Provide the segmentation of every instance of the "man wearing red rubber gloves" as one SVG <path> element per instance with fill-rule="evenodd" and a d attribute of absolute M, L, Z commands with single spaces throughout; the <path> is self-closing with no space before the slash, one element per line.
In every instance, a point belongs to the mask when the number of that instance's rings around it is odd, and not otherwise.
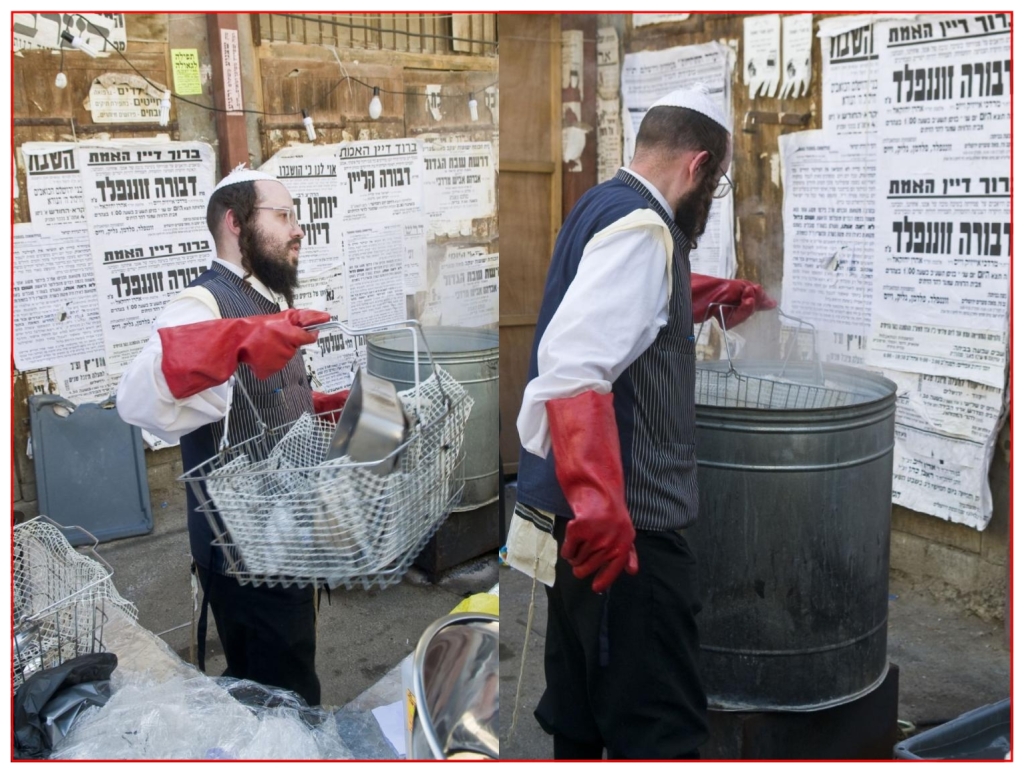
<path fill-rule="evenodd" d="M 298 257 L 304 233 L 297 223 L 291 194 L 275 177 L 240 167 L 219 182 L 207 205 L 207 225 L 215 240 L 217 255 L 211 266 L 169 304 L 153 323 L 156 331 L 122 377 L 117 394 L 117 408 L 123 419 L 171 443 L 180 440 L 184 470 L 188 470 L 215 456 L 222 433 L 231 375 L 241 382 L 257 407 L 264 425 L 274 427 L 296 420 L 304 412 L 331 412 L 342 407 L 348 391 L 327 395 L 311 391 L 299 347 L 315 342 L 318 335 L 303 328 L 330 320 L 328 313 L 291 308 L 297 281 Z M 225 675 L 294 690 L 312 706 L 320 703 L 320 687 L 315 668 L 314 588 L 245 587 L 227 575 L 224 555 L 212 545 L 214 535 L 190 488 L 187 492 L 189 533 L 193 562 L 204 595 L 197 631 L 200 668 L 204 668 L 207 608 L 211 608 L 227 660 Z M 246 399 L 232 401 L 229 423 L 229 441 L 233 446 L 257 434 L 257 417 Z"/>
<path fill-rule="evenodd" d="M 633 161 L 614 178 L 588 191 L 568 215 L 556 242 L 538 321 L 528 383 L 517 425 L 522 443 L 515 518 L 508 539 L 509 562 L 549 585 L 545 662 L 546 690 L 534 715 L 553 737 L 555 759 L 600 759 L 605 749 L 610 758 L 668 759 L 694 757 L 707 736 L 706 701 L 698 673 L 699 644 L 695 619 L 699 607 L 694 557 L 680 531 L 697 519 L 695 443 L 695 344 L 692 327 L 714 303 L 730 304 L 727 325 L 737 325 L 757 310 L 774 306 L 761 287 L 745 281 L 690 276 L 689 253 L 703 232 L 713 198 L 730 192 L 727 170 L 732 156 L 731 128 L 707 90 L 697 87 L 671 93 L 651 107 L 639 128 Z"/>

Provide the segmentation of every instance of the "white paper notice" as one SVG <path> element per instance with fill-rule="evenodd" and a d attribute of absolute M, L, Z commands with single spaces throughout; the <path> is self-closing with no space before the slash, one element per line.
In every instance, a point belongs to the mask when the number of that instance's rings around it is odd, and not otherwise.
<path fill-rule="evenodd" d="M 801 14 L 782 17 L 782 60 L 784 68 L 782 85 L 779 95 L 781 99 L 803 97 L 809 88 L 811 77 L 812 24 L 813 14 Z"/>
<path fill-rule="evenodd" d="M 441 268 L 440 279 L 443 324 L 461 327 L 477 327 L 498 324 L 498 254 L 478 254 L 478 249 L 474 248 L 470 250 L 449 249 Z"/>
<path fill-rule="evenodd" d="M 239 52 L 239 38 L 237 29 L 221 29 L 221 36 L 223 84 L 225 99 L 225 109 L 229 112 L 241 112 L 244 108 L 242 93 L 242 79 Z"/>
<path fill-rule="evenodd" d="M 348 335 L 336 330 L 320 332 L 316 343 L 303 348 L 303 356 L 308 372 L 312 377 L 312 387 L 317 391 L 329 393 L 347 388 L 351 385 L 355 368 L 366 363 L 365 346 L 365 337 Z M 322 275 L 314 279 L 305 280 L 296 294 L 296 306 L 329 312 L 333 321 L 350 324 L 346 287 L 347 283 L 347 273 L 339 270 Z"/>
<path fill-rule="evenodd" d="M 1009 156 L 1010 28 L 1007 13 L 972 17 L 955 17 L 943 21 L 889 22 L 876 26 L 876 46 L 879 50 L 879 104 L 883 113 L 879 126 L 882 143 L 880 152 L 896 165 L 916 156 L 933 160 L 971 162 L 989 160 L 1007 163 Z"/>
<path fill-rule="evenodd" d="M 339 148 L 339 205 L 341 220 L 347 225 L 378 221 L 398 220 L 407 215 L 420 215 L 423 208 L 423 168 L 420 144 L 415 138 L 394 140 L 377 140 L 342 143 Z"/>
<path fill-rule="evenodd" d="M 66 31 L 80 38 L 94 50 L 105 56 L 115 50 L 124 52 L 126 48 L 126 27 L 123 13 L 13 13 L 13 28 L 14 50 L 39 49 L 58 49 L 62 48 L 61 33 Z"/>
<path fill-rule="evenodd" d="M 819 31 L 822 43 L 822 96 L 823 128 L 833 134 L 847 135 L 852 134 L 873 135 L 877 118 L 878 56 L 874 48 L 873 23 L 871 17 L 860 17 L 859 26 L 829 34 L 829 26 L 823 21 Z"/>
<path fill-rule="evenodd" d="M 563 30 L 561 34 L 562 42 L 562 81 L 563 103 L 568 102 L 578 103 L 582 101 L 584 92 L 583 75 L 583 30 Z"/>
<path fill-rule="evenodd" d="M 20 223 L 14 225 L 13 298 L 14 354 L 15 367 L 22 371 L 103 356 L 105 352 L 99 305 L 97 299 L 88 231 L 83 225 L 57 227 Z"/>
<path fill-rule="evenodd" d="M 61 226 L 72 224 L 85 224 L 85 211 L 80 168 L 76 151 L 77 145 L 72 143 L 31 143 L 23 143 L 20 149 L 24 162 L 30 211 L 33 224 Z"/>
<path fill-rule="evenodd" d="M 992 515 L 992 503 L 988 480 L 988 471 L 1002 417 L 1003 401 L 1001 389 L 943 375 L 922 375 L 885 371 L 885 375 L 897 383 L 896 447 L 894 457 L 894 503 L 980 529 L 984 529 Z"/>
<path fill-rule="evenodd" d="M 348 230 L 345 237 L 348 274 L 348 306 L 351 327 L 359 329 L 400 322 L 406 318 L 404 283 L 405 247 L 405 231 L 402 223 L 382 223 L 375 226 Z"/>
<path fill-rule="evenodd" d="M 1010 254 L 1010 221 L 1007 165 L 973 165 L 974 175 L 950 177 L 906 170 L 906 180 L 897 180 L 887 171 L 883 177 L 890 189 L 879 193 L 878 234 L 876 246 L 872 342 L 868 362 L 879 366 L 925 373 L 941 372 L 1002 388 L 1006 357 Z M 973 167 L 939 164 L 955 175 Z"/>
<path fill-rule="evenodd" d="M 79 153 L 95 277 L 106 346 L 106 361 L 109 372 L 115 376 L 124 370 L 150 336 L 152 322 L 170 300 L 210 265 L 214 246 L 206 225 L 206 202 L 213 188 L 214 155 L 209 144 L 194 142 L 151 142 L 143 149 L 139 144 L 123 145 L 112 143 L 82 143 Z"/>
<path fill-rule="evenodd" d="M 428 225 L 426 221 L 404 223 L 405 262 L 404 267 L 404 291 L 408 296 L 428 289 L 427 274 L 427 237 Z"/>
<path fill-rule="evenodd" d="M 748 88 L 749 99 L 757 96 L 774 97 L 780 81 L 780 35 L 781 27 L 780 16 L 776 14 L 744 17 L 744 43 L 743 82 Z"/>
<path fill-rule="evenodd" d="M 619 40 L 615 27 L 606 27 L 598 29 L 597 36 L 597 69 L 598 77 L 597 90 L 598 96 L 607 99 L 618 98 L 619 91 L 620 75 Z"/>
<path fill-rule="evenodd" d="M 613 177 L 621 166 L 623 142 L 622 138 L 621 105 L 619 98 L 607 99 L 599 98 L 597 100 L 598 130 L 597 144 L 598 156 L 598 169 L 597 182 L 601 183 Z"/>
<path fill-rule="evenodd" d="M 341 265 L 344 258 L 342 239 L 343 226 L 339 208 L 338 145 L 327 146 L 297 146 L 282 149 L 264 164 L 260 169 L 278 177 L 292 195 L 300 225 L 305 234 L 300 254 L 299 278 L 315 275 Z"/>
<path fill-rule="evenodd" d="M 879 175 L 872 339 L 868 362 L 881 367 L 965 378 L 999 388 L 1004 385 L 1010 265 L 1009 132 L 1009 21 L 1005 14 L 876 25 L 876 45 L 879 49 Z"/>
<path fill-rule="evenodd" d="M 76 404 L 103 402 L 116 391 L 117 382 L 110 379 L 105 366 L 105 360 L 101 357 L 87 359 L 53 366 L 53 374 L 57 387 L 57 393 Z"/>
<path fill-rule="evenodd" d="M 673 90 L 701 83 L 709 90 L 711 96 L 731 122 L 730 78 L 733 54 L 728 47 L 716 42 L 625 55 L 622 73 L 623 126 L 624 164 L 628 164 L 632 156 L 632 143 L 643 117 L 651 104 Z M 732 277 L 736 267 L 732 211 L 733 203 L 731 194 L 725 198 L 714 200 L 705 231 L 696 250 L 691 252 L 690 260 L 693 271 L 719 277 Z"/>
<path fill-rule="evenodd" d="M 784 235 L 783 278 L 781 305 L 789 314 L 813 324 L 818 331 L 818 346 L 824 360 L 856 365 L 863 361 L 863 345 L 870 328 L 875 230 L 875 146 L 855 138 L 838 137 L 819 130 L 785 134 L 778 138 L 783 172 L 784 201 L 783 210 Z"/>
<path fill-rule="evenodd" d="M 108 73 L 100 76 L 91 83 L 89 94 L 89 107 L 94 123 L 156 123 L 159 119 L 164 89 L 158 85 L 152 86 L 140 76 L 130 73 Z"/>
<path fill-rule="evenodd" d="M 634 27 L 648 26 L 649 25 L 684 21 L 689 18 L 690 14 L 686 13 L 633 13 L 632 18 Z"/>
<path fill-rule="evenodd" d="M 488 142 L 457 142 L 435 141 L 423 145 L 423 197 L 433 233 L 452 233 L 471 232 L 472 219 L 492 217 L 496 210 L 496 173 L 492 145 Z"/>

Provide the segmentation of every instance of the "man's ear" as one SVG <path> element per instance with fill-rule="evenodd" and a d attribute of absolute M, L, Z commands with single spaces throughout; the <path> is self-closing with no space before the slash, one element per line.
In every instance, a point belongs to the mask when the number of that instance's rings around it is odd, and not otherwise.
<path fill-rule="evenodd" d="M 222 222 L 222 233 L 228 233 L 238 237 L 241 229 L 240 223 L 235 212 L 231 209 L 226 210 L 224 219 Z"/>
<path fill-rule="evenodd" d="M 687 167 L 691 179 L 696 179 L 699 175 L 701 169 L 710 162 L 710 153 L 706 150 L 702 150 L 692 156 Z"/>

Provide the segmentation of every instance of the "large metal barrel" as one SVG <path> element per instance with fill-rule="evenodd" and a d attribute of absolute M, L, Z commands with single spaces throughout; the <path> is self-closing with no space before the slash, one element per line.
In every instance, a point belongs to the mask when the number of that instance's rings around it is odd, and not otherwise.
<path fill-rule="evenodd" d="M 697 554 L 702 580 L 703 610 L 699 618 L 704 683 L 712 709 L 744 711 L 812 711 L 851 701 L 877 687 L 887 674 L 887 610 L 895 403 L 895 384 L 863 369 L 790 363 L 780 379 L 781 362 L 738 362 L 741 379 L 728 372 L 729 362 L 700 363 L 696 415 L 700 511 L 698 523 L 686 533 Z"/>
<path fill-rule="evenodd" d="M 436 363 L 460 383 L 474 402 L 465 432 L 464 492 L 458 510 L 471 510 L 498 500 L 498 419 L 499 409 L 498 378 L 498 332 L 493 330 L 436 326 L 423 328 L 423 335 Z M 400 391 L 414 386 L 414 367 L 411 334 L 404 330 L 368 335 L 367 340 L 367 372 L 393 382 Z M 431 369 L 421 343 L 420 348 L 420 379 L 430 377 Z"/>

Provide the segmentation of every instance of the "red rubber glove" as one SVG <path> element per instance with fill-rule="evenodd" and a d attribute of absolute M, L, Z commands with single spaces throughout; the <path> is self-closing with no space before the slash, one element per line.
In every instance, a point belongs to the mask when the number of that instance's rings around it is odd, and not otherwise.
<path fill-rule="evenodd" d="M 746 280 L 728 280 L 697 274 L 691 274 L 691 285 L 693 316 L 693 324 L 700 324 L 707 318 L 720 319 L 718 307 L 710 304 L 727 304 L 722 310 L 724 314 L 726 327 L 731 329 L 746 320 L 757 311 L 771 309 L 777 307 L 777 302 L 766 294 L 762 286 Z"/>
<path fill-rule="evenodd" d="M 349 388 L 335 393 L 323 393 L 315 391 L 312 392 L 314 414 L 330 414 L 325 417 L 333 422 L 337 422 L 340 417 L 340 413 L 344 406 L 350 393 Z"/>
<path fill-rule="evenodd" d="M 561 554 L 573 567 L 573 573 L 579 580 L 597 572 L 591 587 L 596 594 L 609 588 L 623 569 L 630 574 L 638 573 L 638 561 L 634 544 L 635 532 L 625 502 L 624 476 L 612 394 L 600 395 L 592 390 L 570 398 L 550 400 L 546 404 L 557 478 L 575 516 L 568 524 Z"/>
<path fill-rule="evenodd" d="M 183 399 L 225 382 L 232 376 L 241 362 L 249 365 L 259 379 L 265 379 L 284 368 L 301 346 L 315 342 L 318 333 L 304 330 L 305 326 L 329 322 L 330 314 L 318 311 L 291 309 L 271 315 L 223 319 L 159 329 L 163 349 L 162 370 L 172 395 L 177 399 Z"/>

